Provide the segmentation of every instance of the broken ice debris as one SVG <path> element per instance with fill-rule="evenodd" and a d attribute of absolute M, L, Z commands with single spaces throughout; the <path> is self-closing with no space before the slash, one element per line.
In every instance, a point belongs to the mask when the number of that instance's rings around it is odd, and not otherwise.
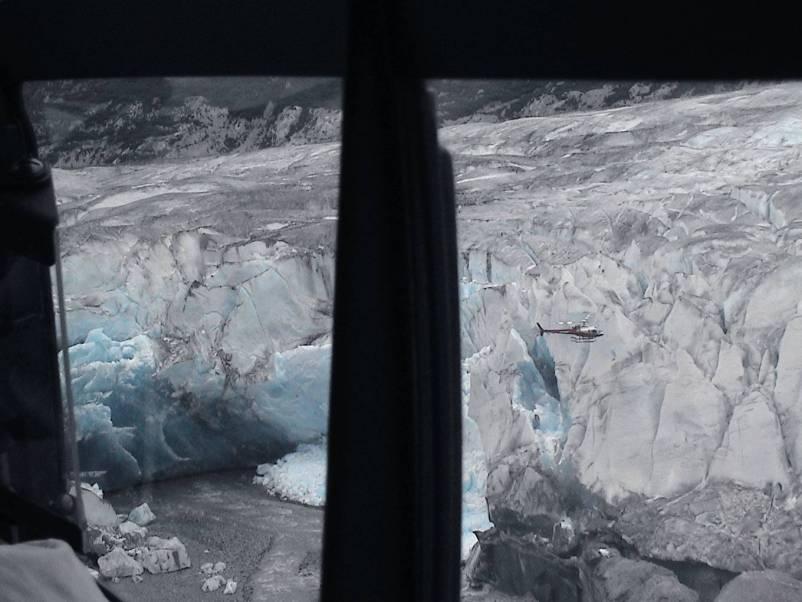
<path fill-rule="evenodd" d="M 207 576 L 211 576 L 223 572 L 226 568 L 226 563 L 222 562 L 213 563 L 208 562 L 201 565 L 200 569 L 202 574 Z"/>
<path fill-rule="evenodd" d="M 107 578 L 112 578 L 127 577 L 136 575 L 140 575 L 143 571 L 143 566 L 120 548 L 116 548 L 98 559 L 99 570 L 102 575 Z"/>
<path fill-rule="evenodd" d="M 191 563 L 185 547 L 177 537 L 166 539 L 153 536 L 147 539 L 147 548 L 139 548 L 136 552 L 140 559 L 144 568 L 152 574 L 172 572 L 190 567 Z"/>
<path fill-rule="evenodd" d="M 212 592 L 218 590 L 221 586 L 226 585 L 226 579 L 220 575 L 214 575 L 214 576 L 207 578 L 203 583 L 201 587 L 202 591 L 207 592 Z"/>
<path fill-rule="evenodd" d="M 231 579 L 229 579 L 226 583 L 225 588 L 223 593 L 226 594 L 232 594 L 236 593 L 237 587 L 237 582 L 236 582 Z"/>
<path fill-rule="evenodd" d="M 144 527 L 153 522 L 156 518 L 146 502 L 130 511 L 128 516 L 128 520 L 135 523 L 140 526 Z"/>
<path fill-rule="evenodd" d="M 119 530 L 123 537 L 127 548 L 141 546 L 144 542 L 147 536 L 147 528 L 141 526 L 129 520 L 124 522 L 119 525 Z"/>

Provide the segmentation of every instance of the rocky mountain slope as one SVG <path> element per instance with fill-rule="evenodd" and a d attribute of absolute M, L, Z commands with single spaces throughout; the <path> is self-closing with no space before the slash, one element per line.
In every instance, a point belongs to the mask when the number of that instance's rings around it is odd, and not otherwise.
<path fill-rule="evenodd" d="M 26 87 L 26 100 L 36 128 L 42 155 L 51 163 L 64 168 L 219 155 L 284 145 L 338 141 L 341 116 L 342 90 L 338 79 L 260 77 L 256 78 L 232 77 L 228 78 L 167 78 L 34 82 Z M 432 82 L 442 123 L 449 124 L 470 121 L 492 121 L 626 105 L 664 98 L 671 98 L 740 87 L 746 84 L 611 82 L 464 81 L 444 80 Z"/>

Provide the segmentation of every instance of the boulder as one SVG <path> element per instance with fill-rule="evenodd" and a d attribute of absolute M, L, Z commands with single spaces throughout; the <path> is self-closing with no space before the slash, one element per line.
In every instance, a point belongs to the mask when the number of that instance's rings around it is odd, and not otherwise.
<path fill-rule="evenodd" d="M 226 563 L 222 562 L 210 563 L 212 562 L 208 562 L 201 565 L 200 570 L 203 575 L 210 576 L 223 572 L 226 568 Z"/>
<path fill-rule="evenodd" d="M 548 549 L 548 541 L 535 538 L 515 536 L 493 529 L 483 532 L 477 532 L 479 543 L 478 557 L 472 558 L 471 564 L 474 570 L 467 576 L 472 588 L 478 588 L 487 583 L 502 592 L 519 596 L 532 595 L 538 600 L 546 602 L 579 602 L 582 598 L 578 563 L 574 560 L 560 558 Z"/>
<path fill-rule="evenodd" d="M 772 602 L 802 602 L 802 582 L 782 572 L 774 570 L 744 572 L 727 584 L 715 600 L 715 602 L 753 602 L 757 601 Z"/>
<path fill-rule="evenodd" d="M 203 563 L 200 568 L 201 574 L 208 576 L 210 576 L 214 574 L 214 572 L 213 567 L 214 567 L 213 563 L 209 562 L 205 563 Z"/>
<path fill-rule="evenodd" d="M 99 573 L 107 578 L 132 577 L 143 573 L 143 566 L 120 548 L 116 548 L 98 559 Z"/>
<path fill-rule="evenodd" d="M 201 588 L 203 592 L 211 592 L 216 591 L 222 586 L 226 585 L 226 580 L 223 576 L 219 575 L 215 575 L 204 580 L 202 584 Z"/>
<path fill-rule="evenodd" d="M 184 546 L 178 538 L 163 539 L 158 537 L 150 537 L 147 541 L 147 548 L 140 549 L 141 560 L 143 567 L 153 574 L 171 572 L 187 568 L 191 566 L 191 562 Z"/>

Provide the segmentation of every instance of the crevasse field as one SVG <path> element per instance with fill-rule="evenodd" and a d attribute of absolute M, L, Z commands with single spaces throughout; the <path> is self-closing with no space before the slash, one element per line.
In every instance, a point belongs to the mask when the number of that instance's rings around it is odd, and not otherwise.
<path fill-rule="evenodd" d="M 802 504 L 798 504 L 802 472 L 802 84 L 789 83 L 611 109 L 443 127 L 439 139 L 454 155 L 457 180 L 464 382 L 463 554 L 467 558 L 479 529 L 551 533 L 553 525 L 569 517 L 579 531 L 589 525 L 570 494 L 609 517 L 644 558 L 693 562 L 733 572 L 774 567 L 802 578 Z M 309 504 L 324 504 L 325 454 L 337 200 L 338 144 L 286 146 L 230 155 L 122 166 L 54 170 L 60 205 L 70 345 L 82 467 L 112 489 L 145 480 L 259 463 L 257 480 L 272 493 Z M 553 334 L 540 337 L 536 325 L 586 317 L 606 334 L 593 344 L 578 344 Z"/>

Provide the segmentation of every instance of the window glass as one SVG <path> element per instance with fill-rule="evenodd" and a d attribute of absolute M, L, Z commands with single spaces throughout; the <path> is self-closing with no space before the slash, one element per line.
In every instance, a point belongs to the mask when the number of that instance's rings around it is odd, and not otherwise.
<path fill-rule="evenodd" d="M 441 142 L 454 156 L 457 199 L 463 371 L 463 599 L 579 600 L 589 590 L 646 601 L 661 591 L 678 600 L 711 600 L 740 572 L 771 568 L 801 579 L 797 559 L 802 510 L 797 501 L 802 462 L 797 306 L 801 300 L 797 204 L 802 87 L 795 83 L 452 81 L 429 82 L 438 106 Z M 337 80 L 271 78 L 163 79 L 43 82 L 25 90 L 43 155 L 55 168 L 70 359 L 84 500 L 92 524 L 93 568 L 123 595 L 139 600 L 196 599 L 200 590 L 232 591 L 234 599 L 315 600 L 319 582 L 332 312 L 341 91 Z"/>
<path fill-rule="evenodd" d="M 508 599 L 579 600 L 592 590 L 604 599 L 712 600 L 739 572 L 774 569 L 801 579 L 797 550 L 802 507 L 797 501 L 802 465 L 800 382 L 800 191 L 802 128 L 802 88 L 798 83 L 556 82 L 431 82 L 440 110 L 440 140 L 455 157 L 461 287 L 464 425 L 464 598 L 475 600 Z M 769 574 L 758 572 L 753 578 L 768 587 Z"/>
<path fill-rule="evenodd" d="M 234 595 L 229 599 L 314 600 L 319 586 L 330 358 L 339 157 L 340 83 L 336 80 L 271 78 L 165 79 L 52 81 L 27 85 L 25 92 L 43 156 L 53 167 L 59 214 L 67 335 L 62 342 L 69 350 L 84 504 L 90 524 L 91 566 L 121 596 L 135 600 L 198 599 L 202 590 Z"/>

